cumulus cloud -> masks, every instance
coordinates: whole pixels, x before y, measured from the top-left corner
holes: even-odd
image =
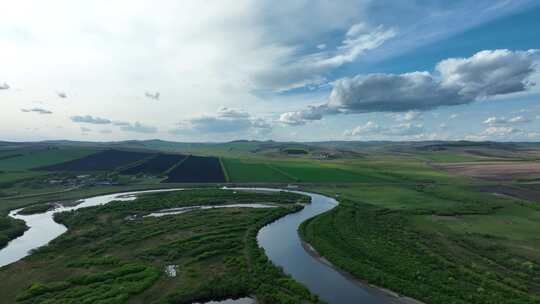
[[[328,50],[326,45],[321,44],[317,46],[320,51],[314,53],[297,56],[289,56],[286,61],[274,63],[278,66],[278,69],[267,69],[255,73],[254,77],[254,81],[257,87],[278,91],[285,91],[310,85],[319,85],[326,81],[325,73],[341,66],[355,61],[366,52],[380,47],[383,43],[392,38],[396,35],[396,31],[380,25],[376,27],[371,27],[363,23],[360,23],[351,25],[340,45],[333,50]]]
[[[63,98],[67,98],[67,94],[65,92],[61,91],[57,91],[56,93],[58,97]]]
[[[508,122],[511,123],[527,123],[533,121],[530,118],[526,117],[520,115],[509,119]]]
[[[369,121],[365,124],[357,127],[351,130],[347,130],[343,133],[347,136],[356,136],[370,134],[376,133],[380,132],[382,128],[377,124],[372,121]]]
[[[529,138],[537,132],[520,129],[512,126],[504,125],[490,125],[484,130],[478,133],[474,134],[469,134],[465,136],[465,139],[470,140],[480,141],[491,140],[511,140]]]
[[[42,108],[31,108],[29,109],[21,109],[22,113],[23,112],[29,113],[32,112],[40,114],[50,114],[54,113],[50,111]]]
[[[500,126],[502,127],[491,126],[493,127],[489,127],[482,133],[488,136],[506,136],[520,132],[520,130],[512,127]]]
[[[281,114],[278,121],[284,124],[291,125],[295,126],[302,125],[309,121],[319,120],[323,118],[323,116],[327,114],[332,114],[338,110],[330,108],[326,105],[311,106],[311,105],[306,109],[298,111],[288,112]]]
[[[423,119],[423,115],[421,112],[417,111],[407,111],[409,112],[402,113],[392,114],[392,116],[396,121],[400,121],[409,122]]]
[[[425,72],[415,72],[399,74],[391,74],[377,73],[343,78],[334,82],[326,107],[336,110],[332,113],[342,112],[353,113],[421,111],[429,110],[443,106],[451,106],[471,103],[477,100],[499,95],[521,92],[535,85],[529,79],[537,67],[537,50],[520,51],[500,50],[487,50],[479,52],[468,58],[453,58],[444,60],[438,63],[435,69],[435,73]],[[316,115],[314,120],[322,119]],[[292,115],[285,113],[284,117]]]
[[[512,51],[504,49],[498,50],[487,50],[479,52],[468,58],[453,58],[444,60],[437,65],[436,70],[440,73],[441,79],[441,87],[457,90],[460,95],[470,99],[506,94],[524,91],[535,83],[528,82],[529,76],[535,71],[536,65],[535,60],[539,50],[517,51]]]
[[[157,132],[157,128],[156,127],[143,124],[137,121],[137,122],[123,126],[120,129],[127,132],[142,133],[147,133],[147,134],[151,133],[155,133]]]
[[[157,128],[153,126],[146,125],[137,121],[133,123],[124,121],[113,121],[109,119],[105,118],[97,117],[89,115],[82,116],[72,116],[71,120],[76,123],[82,123],[100,125],[111,125],[120,127],[120,129],[127,132],[142,133],[157,133]],[[111,133],[112,131],[108,129],[103,130],[99,132],[105,134],[107,133]]]
[[[484,122],[484,124],[493,125],[515,124],[517,124],[528,123],[532,121],[530,118],[520,115],[508,119],[504,117],[495,117],[495,116],[487,118]]]
[[[260,118],[254,118],[249,113],[235,109],[223,107],[218,110],[216,114],[212,115],[204,115],[179,122],[177,128],[171,132],[175,134],[182,134],[188,132],[211,133],[226,133],[250,131],[256,133],[267,133],[271,131],[271,125],[266,121]]]
[[[384,136],[408,136],[419,135],[423,133],[424,129],[423,124],[407,122],[392,126],[388,127],[383,127],[372,121],[369,121],[365,124],[357,127],[351,130],[346,130],[344,133],[345,136],[349,136],[353,137],[358,136],[383,135]]]
[[[4,84],[0,84],[0,90],[6,90],[10,89],[10,86],[6,83],[2,83]]]
[[[78,116],[79,115],[70,117],[71,120],[76,123],[80,123],[97,124],[111,124],[111,120],[105,118],[95,117],[90,115]]]

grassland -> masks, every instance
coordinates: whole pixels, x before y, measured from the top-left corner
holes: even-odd
[[[23,221],[10,218],[5,216],[0,218],[0,248],[4,247],[9,241],[23,234],[27,227],[25,225]]]
[[[284,183],[293,182],[295,179],[273,168],[269,165],[260,161],[254,161],[238,159],[224,159],[223,161],[225,168],[228,173],[231,182],[240,183]]]
[[[339,195],[340,206],[330,212],[305,223],[302,227],[301,234],[319,253],[337,266],[361,280],[396,291],[427,303],[540,303],[540,239],[538,239],[540,207],[534,203],[497,197],[489,194],[478,193],[468,186],[436,185],[417,187],[398,185],[376,186],[358,185],[354,187],[314,187],[313,189],[331,195]]]
[[[151,141],[136,145],[168,152],[220,157],[228,182],[281,185],[293,183],[303,188],[337,197],[342,204],[331,212],[305,223],[302,228],[302,237],[311,243],[321,255],[356,278],[429,303],[539,303],[540,289],[540,184],[535,174],[539,174],[540,145],[533,144],[451,142],[403,143],[313,143],[309,144],[243,141],[221,144],[191,144]],[[299,303],[295,295],[313,300],[305,291],[268,264],[255,271],[259,259],[268,261],[252,242],[236,243],[242,233],[253,239],[258,225],[292,211],[286,208],[271,210],[215,210],[186,214],[182,222],[165,219],[163,225],[153,218],[128,222],[120,218],[164,206],[176,206],[181,200],[159,200],[157,204],[140,201],[140,209],[133,209],[134,205],[119,204],[118,210],[109,207],[81,212],[88,221],[77,222],[78,214],[59,219],[74,229],[66,237],[72,245],[62,237],[51,252],[38,252],[37,257],[51,259],[50,265],[29,258],[15,268],[10,267],[9,274],[17,272],[18,284],[22,285],[25,267],[35,267],[50,274],[35,281],[36,299],[44,299],[46,294],[57,296],[82,292],[91,287],[73,283],[70,276],[110,273],[112,281],[125,281],[133,275],[154,282],[145,287],[125,287],[135,291],[127,296],[132,303],[146,302],[151,297],[159,298],[161,289],[172,293],[162,301],[183,302],[207,295],[219,296],[220,292],[207,286],[214,285],[238,291],[238,295],[256,295],[271,303]],[[45,178],[25,169],[10,172],[12,180],[0,192],[20,194],[0,199],[0,213],[5,214],[10,209],[33,205],[43,208],[43,203],[61,200],[67,201],[97,194],[135,189],[183,186],[179,184],[158,184],[159,180],[130,180],[124,185],[69,189],[39,184]],[[227,262],[214,264],[213,257],[192,263],[193,251],[186,257],[179,254],[186,248],[169,241],[185,233],[191,237],[203,233],[202,240],[214,234],[230,236],[247,258],[234,267]],[[489,172],[489,178],[474,174],[465,175],[444,168],[457,167],[480,169],[514,162],[529,172],[505,176],[506,170]],[[144,236],[156,231],[156,237],[124,243],[125,250],[114,244],[117,234],[110,230],[102,230],[98,223],[106,227],[121,227],[121,235]],[[0,223],[0,239],[16,235],[25,228],[7,219]],[[163,265],[168,262],[181,264],[183,284],[163,275]],[[224,250],[222,257],[242,260],[226,248],[207,248],[207,243],[193,243],[209,252]],[[135,244],[144,248],[161,248],[163,254],[147,258]],[[0,152],[0,164],[16,157],[17,149]],[[208,223],[220,229],[202,227],[197,214],[211,215]],[[62,264],[78,256],[88,261],[69,268]],[[193,294],[174,293],[171,289],[187,287]],[[267,282],[278,274],[278,288]],[[307,153],[288,154],[289,149],[299,149]],[[180,231],[175,235],[164,225],[170,225]],[[229,272],[242,274],[238,279],[230,276]],[[180,223],[192,223],[194,227],[183,227]],[[20,301],[31,303],[33,295]],[[207,266],[216,271],[207,276]],[[115,258],[111,265],[107,264],[110,255]],[[57,282],[52,287],[43,282]],[[82,244],[79,235],[88,242]],[[209,281],[215,275],[217,282]],[[110,250],[99,246],[111,246]]]
[[[9,171],[23,171],[38,167],[51,165],[84,157],[96,152],[96,149],[88,148],[52,148],[37,149],[28,149],[22,148],[10,153],[18,154],[20,156],[6,159],[0,159],[0,171],[8,172]]]
[[[147,195],[133,202],[117,202],[101,207],[82,209],[76,212],[59,214],[55,219],[68,226],[70,231],[23,260],[0,270],[2,301],[13,303],[186,303],[233,296],[256,296],[260,303],[315,303],[319,302],[304,287],[289,278],[271,264],[256,243],[256,231],[267,223],[299,208],[296,202],[305,202],[307,198],[297,195],[285,194],[238,193],[231,191],[206,189]],[[142,215],[165,208],[206,204],[222,204],[232,202],[275,202],[283,207],[267,209],[237,209],[229,208],[190,212],[185,214],[154,218],[150,217],[127,220],[127,216]],[[176,276],[166,276],[165,269],[170,265],[176,268]]]

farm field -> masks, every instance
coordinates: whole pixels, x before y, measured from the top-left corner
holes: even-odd
[[[146,161],[141,164],[135,166],[124,170],[119,173],[123,174],[132,175],[141,173],[148,174],[159,175],[163,173],[187,157],[184,155],[164,154],[160,154]]]
[[[167,183],[218,183],[226,181],[219,158],[213,157],[203,157],[190,155],[178,166],[170,172],[169,171],[168,178],[164,181]]]
[[[77,159],[53,165],[38,168],[38,170],[45,171],[77,171],[81,172],[86,171],[110,171],[115,169],[144,159],[153,155],[151,153],[113,150],[106,150]]]
[[[307,198],[294,194],[237,193],[227,190],[203,190],[189,190],[158,194],[145,195],[133,202],[123,203],[119,202],[96,208],[87,208],[74,213],[64,213],[57,216],[58,221],[68,226],[70,230],[47,246],[37,251],[30,257],[4,268],[0,272],[2,300],[12,303],[27,303],[75,301],[79,303],[101,302],[106,303],[130,302],[189,303],[235,296],[256,296],[260,304],[281,302],[298,303],[319,303],[303,286],[283,275],[282,271],[272,265],[257,244],[256,233],[263,225],[299,208],[294,204]],[[273,202],[282,207],[262,209],[241,209],[229,208],[198,211],[156,218],[149,217],[126,221],[126,215],[142,215],[166,208],[195,205],[223,204],[229,202]],[[165,271],[174,268],[174,276]]]
[[[96,149],[88,148],[78,148],[36,149],[27,149],[23,148],[18,150],[3,153],[9,156],[15,156],[13,157],[0,157],[0,171],[19,171],[56,164],[87,156],[96,152]]]
[[[540,162],[528,162],[524,161],[516,162],[510,162],[502,161],[500,162],[462,163],[440,164],[434,166],[440,169],[447,171],[451,173],[477,178],[494,181],[504,181],[521,180],[525,181],[530,180],[540,179]]]
[[[258,161],[225,158],[223,161],[224,166],[229,176],[231,182],[236,182],[240,183],[244,182],[249,183],[286,183],[295,181],[295,179],[273,168],[265,162]]]
[[[271,159],[264,160],[258,159],[237,159],[223,158],[224,165],[232,182],[259,182],[282,183],[288,182],[305,183],[353,183],[366,182],[370,183],[385,182],[391,182],[397,180],[391,175],[378,172],[376,168],[371,168],[368,162],[346,162],[332,161],[322,162],[310,160],[286,160],[278,161]]]

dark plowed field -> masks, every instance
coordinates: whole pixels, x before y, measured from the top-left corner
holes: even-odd
[[[209,157],[189,156],[182,163],[168,174],[168,179],[164,182],[193,183],[201,183],[224,182],[226,181],[219,159],[215,157]]]
[[[161,154],[145,162],[134,167],[129,168],[121,172],[121,174],[134,175],[140,173],[158,175],[164,172],[170,168],[175,165],[186,157],[185,155]]]
[[[124,166],[151,156],[151,153],[110,150],[100,152],[78,159],[62,163],[36,169],[36,170],[47,171],[106,171],[113,170],[116,168]]]

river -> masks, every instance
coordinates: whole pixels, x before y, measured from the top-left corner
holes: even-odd
[[[261,229],[257,236],[258,243],[265,251],[271,261],[276,265],[282,267],[285,272],[304,285],[323,300],[331,304],[374,304],[399,303],[396,299],[375,289],[351,280],[345,275],[306,251],[298,234],[298,229],[301,223],[308,219],[325,212],[337,206],[338,202],[333,198],[317,194],[298,191],[290,191],[310,196],[312,201],[300,211],[283,217]],[[65,232],[67,228],[53,220],[54,213],[73,210],[86,207],[101,205],[114,201],[125,201],[134,200],[137,194],[165,191],[173,191],[182,189],[164,189],[143,191],[127,192],[97,196],[81,200],[77,206],[61,207],[44,213],[29,215],[16,214],[20,209],[11,211],[9,216],[23,220],[29,228],[23,235],[13,240],[4,248],[0,252],[0,267],[13,263],[30,254],[32,250],[45,245]],[[254,191],[281,191],[277,189],[251,188],[233,188],[237,190]]]

